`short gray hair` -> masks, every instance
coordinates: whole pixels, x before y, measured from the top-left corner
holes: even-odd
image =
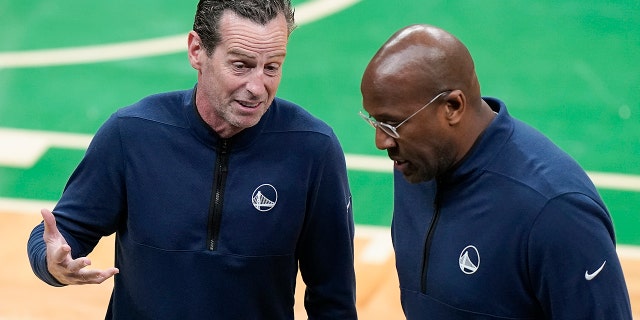
[[[219,22],[225,10],[229,10],[240,16],[251,20],[261,25],[265,25],[282,13],[287,21],[288,35],[295,29],[294,10],[291,4],[290,0],[200,0],[198,4],[193,26],[193,30],[198,34],[207,53],[210,56],[221,39],[219,28]]]

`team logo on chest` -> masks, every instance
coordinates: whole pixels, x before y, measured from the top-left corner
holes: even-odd
[[[476,247],[472,245],[468,245],[470,246],[465,247],[460,254],[459,259],[459,266],[462,272],[466,274],[471,274],[475,273],[478,269],[480,265],[480,256],[478,251]]]
[[[259,211],[264,212],[271,210],[275,206],[277,202],[277,191],[273,185],[269,184],[262,184],[255,189],[253,193],[251,198],[253,206]]]

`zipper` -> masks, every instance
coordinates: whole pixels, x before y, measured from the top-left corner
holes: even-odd
[[[222,215],[225,183],[228,171],[228,166],[229,152],[228,154],[229,144],[228,139],[223,139],[220,143],[220,147],[217,153],[212,192],[212,196],[210,201],[208,225],[208,229],[207,246],[210,251],[214,251],[217,247]]]
[[[431,221],[425,242],[423,253],[422,263],[421,282],[421,293],[426,294],[427,276],[428,269],[429,263],[429,256],[433,238],[435,231],[440,215],[440,196],[439,185],[436,181],[436,193],[433,205],[434,209],[434,214]]]

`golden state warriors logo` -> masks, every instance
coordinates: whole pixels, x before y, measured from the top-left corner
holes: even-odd
[[[259,211],[264,212],[271,210],[275,206],[277,202],[277,190],[270,184],[262,184],[255,189],[252,195],[252,203],[255,208]]]
[[[459,266],[462,272],[466,274],[471,274],[475,273],[478,269],[480,265],[480,256],[478,251],[476,247],[471,244],[463,249],[459,257]]]

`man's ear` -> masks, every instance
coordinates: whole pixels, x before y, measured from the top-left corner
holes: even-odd
[[[464,114],[467,110],[467,102],[466,98],[464,94],[461,90],[454,90],[445,97],[446,109],[446,117],[449,124],[451,126],[457,125],[461,120]]]
[[[188,58],[191,65],[195,70],[200,70],[203,60],[206,55],[206,51],[202,44],[201,40],[199,36],[196,32],[192,30],[188,35]]]

